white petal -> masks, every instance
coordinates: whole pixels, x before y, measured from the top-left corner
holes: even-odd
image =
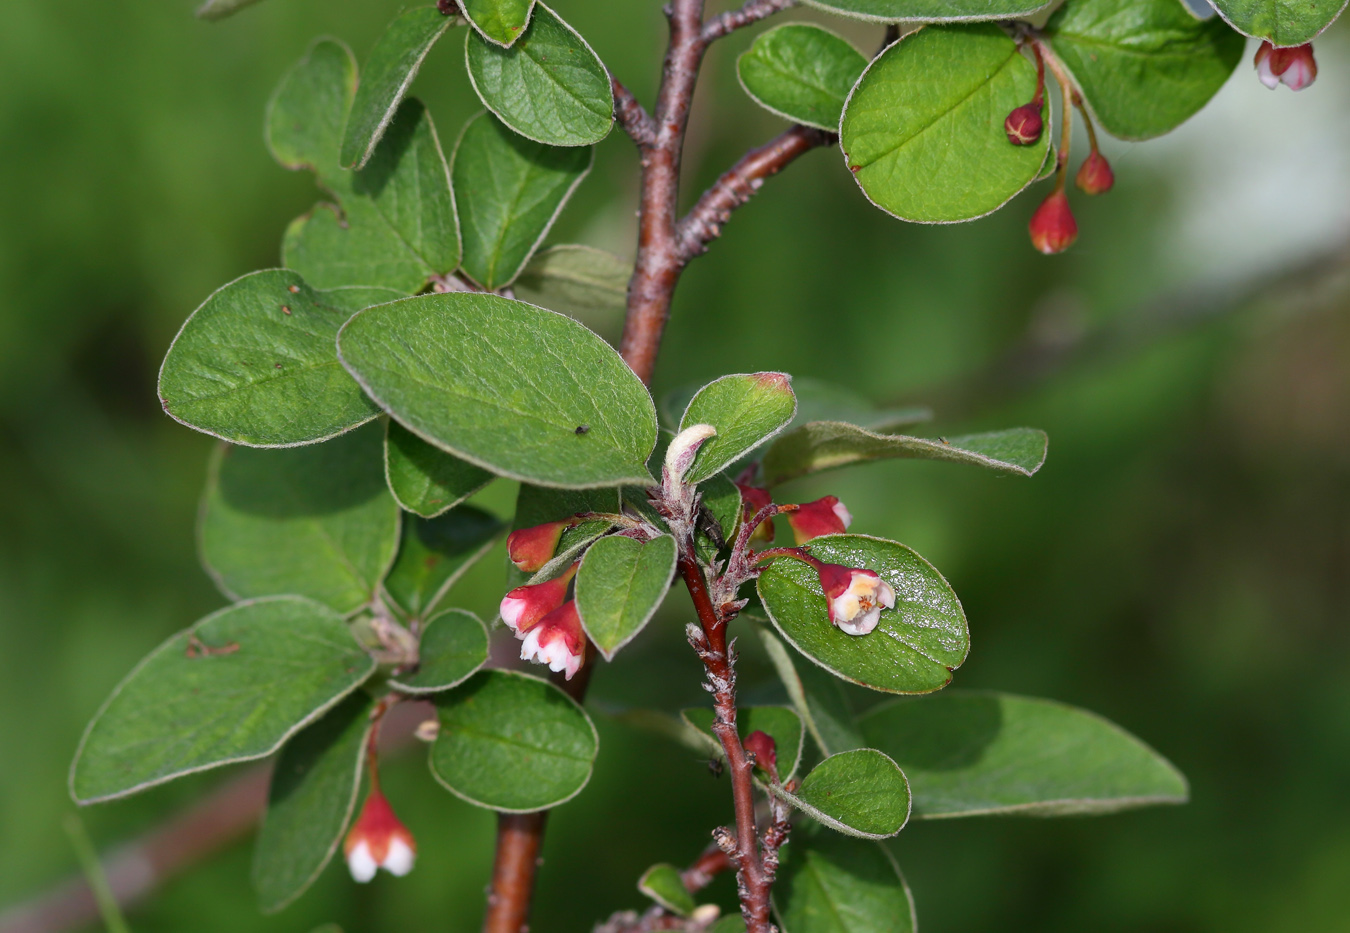
[[[1270,69],[1267,58],[1262,60],[1257,69],[1259,80],[1268,88],[1274,90],[1280,83],[1280,77],[1274,74]]]
[[[522,599],[506,596],[500,604],[500,614],[505,624],[514,631],[516,631],[521,617],[526,609],[527,601]]]
[[[860,603],[858,597],[850,590],[831,601],[832,615],[836,622],[852,620],[860,611]]]
[[[1311,71],[1304,62],[1295,60],[1279,79],[1293,91],[1299,91],[1312,83]]]
[[[346,855],[348,866],[353,879],[359,883],[367,883],[375,876],[378,866],[372,857],[366,842],[361,841]]]
[[[846,530],[851,525],[853,518],[850,512],[842,502],[838,500],[832,508]]]
[[[879,608],[872,608],[857,618],[849,621],[839,623],[838,627],[847,634],[857,636],[867,635],[875,628],[879,620],[880,612]]]
[[[893,589],[888,583],[883,580],[878,584],[875,597],[878,604],[888,609],[895,607],[896,597]]]
[[[400,837],[394,837],[391,841],[382,867],[394,875],[399,877],[407,875],[413,868],[415,857],[415,851]]]
[[[520,656],[521,660],[534,660],[540,651],[539,640],[539,626],[537,623],[536,626],[528,631],[524,636]],[[545,660],[540,656],[539,661]]]

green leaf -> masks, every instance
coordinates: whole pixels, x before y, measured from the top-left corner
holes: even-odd
[[[825,759],[808,773],[794,795],[775,785],[770,790],[824,825],[844,834],[871,839],[885,838],[897,834],[908,820],[911,806],[910,789],[905,775],[892,759],[876,749],[862,748],[835,754]]]
[[[519,134],[537,142],[554,146],[585,146],[607,137],[613,123],[614,104],[609,75],[599,58],[581,36],[543,3],[537,3],[529,28],[511,48],[504,49],[472,31],[466,39],[466,65],[472,85],[483,103],[505,124]]]
[[[1043,431],[1029,428],[1014,428],[1001,431],[934,439],[919,438],[903,435],[881,435],[853,425],[836,422],[812,422],[779,438],[763,457],[763,472],[766,485],[774,486],[808,474],[874,460],[899,458],[936,460],[979,465],[996,471],[1025,476],[1032,476],[1044,462],[1049,441]]]
[[[321,301],[330,306],[345,312],[349,315],[369,307],[405,297],[404,293],[397,290],[381,286],[346,285],[317,292]]]
[[[446,451],[500,475],[536,484],[575,488],[652,483],[644,464],[654,445],[657,430],[653,403],[642,383],[608,344],[569,317],[495,295],[462,292],[424,295],[359,312],[343,328],[338,336],[339,355],[349,370],[372,397],[410,430]]]
[[[589,780],[598,747],[598,736],[587,714],[561,690],[546,681],[514,671],[482,670],[461,686],[435,697],[441,728],[429,756],[432,773],[448,790],[472,804],[503,812],[530,812],[555,807],[578,794]]]
[[[1052,0],[805,0],[806,4],[854,18],[883,22],[940,22],[1011,19],[1025,16],[1048,6]]]
[[[806,377],[794,377],[793,388],[798,404],[797,413],[788,430],[813,421],[840,421],[858,425],[882,433],[891,433],[893,429],[927,421],[934,417],[931,409],[919,406],[896,408],[880,408],[864,396],[848,388],[820,380]]]
[[[1050,816],[1110,813],[1148,805],[1184,803],[1189,797],[1186,781],[1173,765],[1137,738],[1093,713],[1051,701],[998,693],[953,691],[930,697],[886,703],[866,713],[859,721],[868,742],[896,757],[911,780],[916,818],[940,818],[996,814]]]
[[[914,933],[917,925],[912,895],[892,856],[885,847],[803,827],[796,829],[784,851],[778,880],[773,890],[773,901],[784,933]]]
[[[1147,139],[1170,131],[1199,111],[1220,89],[1237,66],[1243,54],[1244,39],[1216,17],[1201,21],[1192,16],[1179,0],[1070,0],[1055,13],[1045,31],[1054,52],[1073,74],[1100,125],[1111,134],[1124,139]]]
[[[203,504],[200,534],[202,561],[223,592],[232,599],[290,593],[308,596],[345,613],[367,604],[393,561],[399,533],[399,511],[384,481],[380,464],[381,426],[372,424],[321,445],[283,450],[265,450],[221,446],[213,459]]]
[[[756,587],[772,622],[785,639],[807,658],[841,678],[884,693],[927,693],[941,688],[951,680],[951,672],[965,660],[969,645],[968,627],[960,603],[947,582],[928,562],[903,544],[860,535],[830,535],[812,540],[808,550],[820,561],[876,571],[896,592],[896,608],[882,611],[878,625],[869,635],[855,636],[842,631],[829,622],[827,602],[816,570],[799,560],[777,558],[760,576]]]
[[[442,15],[435,6],[413,8],[396,17],[377,41],[366,62],[347,118],[340,151],[340,161],[343,166],[361,168],[367,163],[429,50],[455,21],[455,17]]]
[[[380,412],[338,362],[334,337],[348,315],[327,303],[326,296],[314,291],[294,271],[270,270],[248,274],[218,289],[188,318],[171,345],[160,372],[158,391],[165,412],[186,426],[236,443],[264,447],[289,446],[325,440],[374,418]]]
[[[517,298],[576,318],[591,329],[602,333],[617,332],[627,305],[627,289],[633,266],[631,262],[608,252],[582,245],[558,245],[538,252],[525,266],[513,286]]]
[[[347,187],[350,174],[343,171],[338,158],[344,124],[357,87],[357,68],[354,56],[345,44],[335,39],[319,39],[312,44],[304,57],[283,78],[269,102],[266,120],[266,142],[275,159],[286,168],[293,170],[308,169],[314,172],[323,184],[337,193]]]
[[[305,891],[325,867],[339,845],[354,810],[372,722],[370,716],[374,701],[366,692],[356,691],[286,743],[273,769],[267,805],[255,844],[251,877],[263,912],[279,911]]]
[[[936,223],[972,220],[998,209],[1035,179],[1048,151],[1050,132],[1030,147],[1011,145],[1002,126],[1009,112],[1033,98],[1037,70],[999,26],[983,25],[923,28],[896,43],[872,61],[850,95],[840,127],[841,143],[847,164],[866,196],[877,206],[903,220]]]
[[[503,528],[503,523],[491,514],[473,506],[463,506],[433,519],[412,518],[404,522],[402,541],[398,556],[384,583],[385,589],[398,606],[414,618],[425,619],[464,572],[490,550]]]
[[[637,883],[639,891],[666,909],[682,917],[688,917],[696,908],[696,902],[683,883],[679,869],[667,863],[659,863],[646,870]]]
[[[239,10],[258,2],[258,0],[206,0],[198,8],[195,14],[198,18],[210,21],[222,19],[231,15]]]
[[[492,480],[492,474],[442,451],[426,442],[391,419],[387,430],[385,452],[386,475],[391,492],[402,508],[425,518],[435,518],[459,504]]]
[[[858,730],[852,708],[841,681],[830,673],[799,657],[794,658],[783,643],[766,628],[757,628],[767,653],[805,727],[823,754],[828,755],[861,747],[867,744]]]
[[[676,555],[675,540],[667,534],[647,542],[617,535],[600,539],[587,551],[578,572],[575,589],[578,612],[585,630],[607,662],[642,630],[665,598],[674,574]]]
[[[578,514],[591,512],[613,514],[621,511],[620,490],[616,488],[575,490],[551,488],[521,484],[517,497],[512,531],[570,518]],[[542,581],[550,578],[575,559],[578,551],[613,527],[608,521],[592,519],[564,529],[552,561],[533,576]],[[533,579],[508,562],[507,587],[512,589]]]
[[[746,933],[746,927],[744,919],[737,913],[733,913],[722,917],[708,929],[708,933]]]
[[[397,689],[414,694],[436,693],[457,686],[486,664],[488,653],[488,633],[485,625],[471,612],[461,609],[449,609],[431,618],[425,625],[419,647],[419,664],[415,672],[399,675],[391,679],[390,684]]]
[[[1270,40],[1273,45],[1283,47],[1302,45],[1312,40],[1328,27],[1346,7],[1346,0],[1213,0],[1213,4],[1222,18],[1244,35]]]
[[[684,476],[688,483],[698,483],[712,476],[777,434],[789,424],[797,409],[789,375],[769,372],[723,376],[702,388],[691,400],[681,420],[680,431],[698,424],[709,424],[717,429],[717,434],[702,444],[692,465]]]
[[[366,199],[351,197],[345,203],[346,211],[334,204],[320,202],[308,213],[292,221],[283,236],[282,259],[286,267],[329,289],[355,285],[373,285],[395,291],[400,298],[420,290],[430,273],[429,268],[411,252]]]
[[[142,661],[119,685],[88,726],[72,767],[69,789],[77,803],[86,804],[121,797],[196,771],[269,756],[297,731],[320,716],[374,673],[375,665],[351,636],[342,618],[327,607],[301,597],[285,596],[250,601],[218,611],[169,639]]]
[[[460,6],[471,24],[480,34],[498,45],[508,47],[518,39],[524,31],[535,5],[535,0],[461,0]]]
[[[743,88],[759,104],[772,112],[795,122],[831,131],[838,130],[845,100],[867,65],[867,58],[842,37],[819,26],[805,23],[788,23],[761,34],[737,60],[738,75]]]
[[[793,710],[783,706],[752,706],[739,708],[737,716],[737,730],[742,739],[756,731],[761,731],[774,739],[778,776],[784,784],[794,776],[800,764],[804,741],[803,722]],[[721,744],[712,731],[716,713],[710,708],[697,707],[681,710],[681,717],[688,725],[696,730],[710,752],[721,758],[725,758]]]
[[[494,291],[512,283],[542,241],[566,202],[592,166],[593,151],[585,147],[552,147],[526,139],[510,131],[493,115],[484,112],[467,123],[456,147],[452,165],[453,186],[459,194],[458,207],[463,243],[463,272],[483,287]]]
[[[739,489],[733,481],[724,474],[716,474],[702,483],[700,490],[701,504],[720,526],[723,537],[728,544],[733,543],[739,530],[742,510],[742,497]],[[714,556],[717,549],[714,542],[701,531],[697,531],[696,542],[706,560]]]

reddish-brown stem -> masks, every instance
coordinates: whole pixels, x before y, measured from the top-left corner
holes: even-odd
[[[797,0],[749,0],[741,8],[725,12],[709,20],[702,29],[702,38],[706,44],[726,35],[735,30],[752,24],[767,17],[796,5]]]

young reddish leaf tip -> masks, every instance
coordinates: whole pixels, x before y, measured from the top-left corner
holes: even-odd
[[[842,533],[851,525],[852,519],[851,513],[836,496],[827,496],[812,502],[799,505],[795,511],[788,513],[787,517],[798,546],[805,544],[817,537],[824,535]]]
[[[771,495],[767,489],[745,485],[737,484],[742,498],[742,522],[749,522],[763,509],[771,505],[772,501]],[[749,542],[772,543],[775,533],[772,518],[760,523],[750,535]]]
[[[561,606],[565,600],[569,582],[580,567],[578,562],[573,564],[558,577],[543,583],[516,587],[507,593],[500,603],[500,614],[506,626],[520,637],[548,614]]]
[[[1004,129],[1010,142],[1015,145],[1031,145],[1040,139],[1043,129],[1042,105],[1033,102],[1021,106],[1011,111],[1005,120]]]
[[[896,598],[893,588],[874,571],[861,568],[851,568],[835,564],[823,563],[817,568],[824,593],[827,599],[829,619],[834,625],[847,634],[859,636],[869,634],[878,624],[881,610],[894,608]]]
[[[553,557],[564,529],[571,523],[565,520],[546,523],[510,532],[507,541],[507,547],[510,560],[521,571],[531,573],[538,571]]]
[[[553,672],[565,672],[566,679],[570,681],[579,669],[584,659],[586,637],[581,624],[575,600],[570,600],[544,617],[524,634],[521,655],[521,660],[529,660],[548,665]]]
[[[437,8],[440,13],[445,16],[453,16],[458,15],[459,11],[457,0],[437,0]]]
[[[412,870],[416,854],[416,846],[412,834],[396,816],[378,786],[373,785],[366,799],[360,815],[344,841],[344,852],[351,875],[358,883],[370,882],[380,867],[396,876],[404,876]]]
[[[1059,253],[1069,248],[1077,238],[1077,225],[1070,208],[1067,196],[1062,189],[1057,189],[1037,209],[1030,220],[1029,229],[1032,242],[1036,249],[1046,255]]]
[[[776,743],[774,739],[763,731],[755,730],[743,740],[744,749],[753,754],[759,767],[771,773],[776,771]]]
[[[1263,41],[1255,54],[1254,63],[1259,79],[1268,89],[1275,89],[1281,82],[1294,91],[1299,91],[1313,83],[1317,75],[1317,67],[1311,44],[1285,48],[1276,48],[1268,41]]]
[[[1093,151],[1081,165],[1075,180],[1077,187],[1089,196],[1108,192],[1114,185],[1114,173],[1107,159],[1097,151]]]

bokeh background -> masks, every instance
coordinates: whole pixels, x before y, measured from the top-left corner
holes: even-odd
[[[939,411],[934,434],[1028,423],[1050,432],[1050,460],[1033,480],[998,478],[955,465],[897,462],[828,475],[794,490],[801,499],[835,491],[853,508],[857,530],[901,539],[936,563],[964,599],[974,648],[956,683],[1051,697],[1097,710],[1145,738],[1190,776],[1190,805],[1086,820],[975,820],[913,825],[892,842],[927,931],[1131,931],[1207,933],[1350,930],[1350,297],[1345,273],[1350,216],[1350,31],[1341,23],[1316,44],[1322,76],[1300,95],[1261,88],[1246,61],[1209,109],[1163,141],[1107,145],[1120,181],[1109,197],[1076,200],[1082,238],[1067,256],[1035,255],[1024,232],[1036,193],[977,223],[946,227],[906,226],[867,205],[834,151],[816,151],[766,186],[684,278],[659,368],[656,393],[730,372],[772,368],[840,382],[883,402],[926,402]],[[190,0],[6,0],[0,21],[0,899],[12,907],[77,870],[64,777],[81,729],[114,684],[162,638],[224,603],[196,563],[192,524],[211,440],[167,420],[154,397],[156,367],[180,322],[215,286],[276,262],[283,226],[317,198],[310,177],[277,168],[261,144],[268,92],[316,34],[337,34],[363,57],[399,0],[268,0],[219,25],[193,20]],[[680,600],[673,600],[650,634],[596,674],[592,696],[602,732],[601,760],[590,787],[552,817],[533,930],[580,932],[616,908],[641,906],[634,880],[648,863],[688,861],[730,812],[729,789],[687,751],[609,720],[601,712],[637,703],[673,710],[701,700],[697,665],[680,639]],[[492,818],[439,790],[415,752],[387,765],[386,788],[418,837],[422,859],[410,878],[354,887],[335,864],[308,895],[278,916],[259,917],[249,898],[247,840],[210,857],[129,912],[134,931],[303,931],[332,920],[349,932],[477,929],[491,854]],[[747,100],[734,79],[734,56],[751,38],[739,34],[711,52],[688,146],[688,191],[701,190],[742,151],[781,126]],[[614,72],[649,102],[665,31],[656,0],[556,0]],[[597,164],[550,238],[631,253],[636,186],[633,148],[618,132],[598,147]],[[213,773],[83,813],[90,835],[105,848],[152,827],[225,777]],[[462,33],[448,35],[415,83],[448,141],[478,105],[462,72]],[[502,563],[492,556],[462,586],[463,603],[487,612],[501,595]],[[881,29],[834,20],[863,49],[875,46]],[[483,499],[507,509],[512,490],[499,483]],[[770,678],[751,655],[746,684]]]

